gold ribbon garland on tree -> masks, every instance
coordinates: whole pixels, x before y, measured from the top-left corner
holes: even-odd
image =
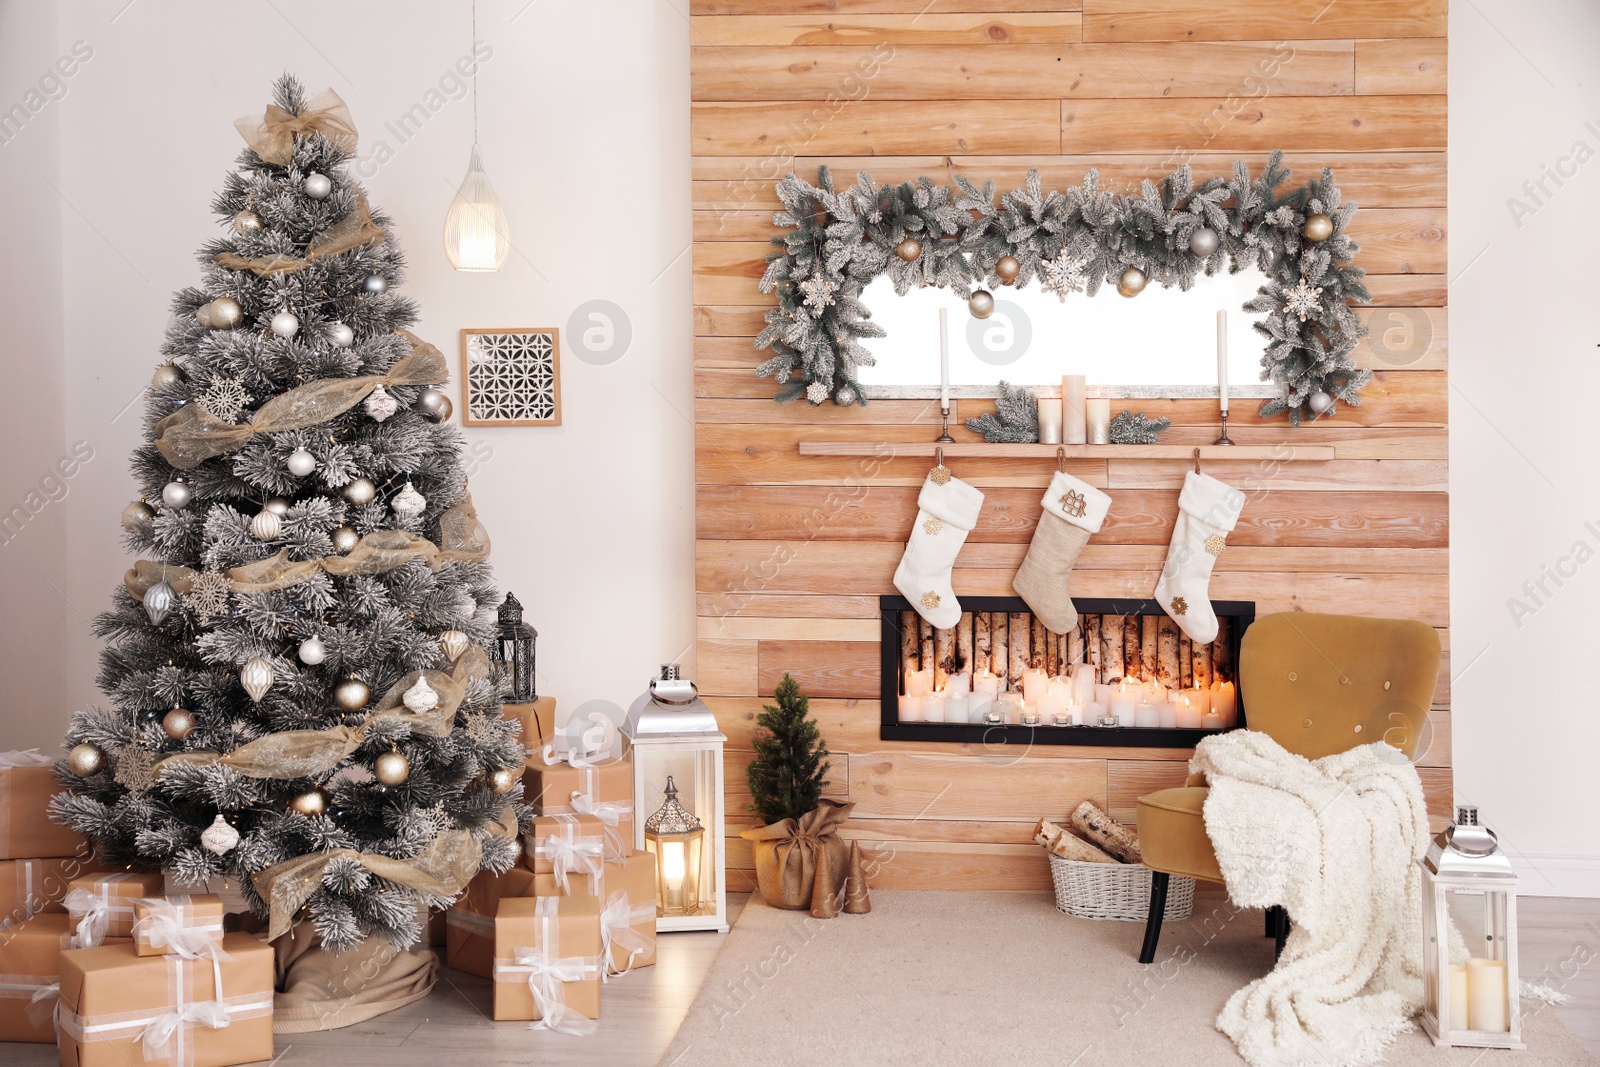
[[[373,220],[365,191],[359,191],[356,206],[343,220],[314,238],[309,245],[304,259],[278,253],[261,259],[249,259],[232,252],[221,252],[214,257],[214,262],[231,270],[249,270],[261,277],[282,273],[293,273],[316,261],[338,255],[358,247],[378,245],[387,240],[387,232]]]
[[[296,136],[305,133],[320,133],[343,152],[355,153],[358,142],[358,135],[347,105],[333,89],[328,88],[312,98],[297,115],[275,104],[268,104],[260,120],[250,115],[236,120],[235,127],[249,146],[264,162],[287,167],[292,160]]]

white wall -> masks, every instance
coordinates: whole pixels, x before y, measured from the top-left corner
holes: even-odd
[[[1600,87],[1593,58],[1600,50],[1600,10],[1586,0],[1554,0],[1539,4],[1478,0],[1450,5],[1451,575],[1454,756],[1458,799],[1477,805],[1524,865],[1524,892],[1600,895],[1600,823],[1593,812],[1600,750],[1600,691],[1595,672],[1600,646],[1600,478],[1595,471],[1594,399],[1600,386],[1594,251],[1600,228]],[[1530,196],[1523,183],[1540,181],[1546,165],[1570,174]],[[1576,151],[1587,161],[1560,162]]]
[[[95,701],[97,641],[87,622],[104,606],[130,560],[119,544],[118,514],[134,494],[126,456],[142,435],[140,394],[156,362],[171,292],[196,280],[195,249],[217,231],[208,204],[242,145],[232,121],[263,109],[273,77],[290,70],[313,91],[332,85],[351,106],[366,154],[386,140],[393,156],[364,178],[373,203],[390,213],[411,267],[404,291],[423,309],[417,332],[440,347],[457,368],[459,328],[559,326],[563,339],[561,428],[468,429],[469,442],[489,448],[470,485],[492,539],[499,585],[517,592],[539,630],[540,692],[558,697],[563,714],[591,699],[626,706],[660,662],[693,649],[692,325],[689,274],[688,23],[670,4],[617,0],[572,3],[479,0],[478,35],[494,52],[480,70],[480,137],[487,169],[509,215],[515,251],[499,275],[456,274],[442,252],[443,215],[465,170],[473,133],[471,98],[449,101],[451,65],[471,51],[469,0],[329,4],[314,0],[238,3],[64,3],[56,20],[47,4],[0,3],[0,100],[12,101],[49,58],[82,38],[94,51],[48,116],[60,119],[59,197],[39,182],[56,157],[46,129],[27,129],[29,155],[0,145],[8,253],[0,272],[7,313],[30,331],[6,353],[3,501],[15,500],[69,442],[84,439],[96,450],[61,505],[51,505],[17,545],[0,548],[6,576],[57,583],[70,603],[27,585],[6,592],[0,670],[10,681],[39,666],[50,678],[9,703],[1,746],[56,743],[69,710]],[[617,362],[596,366],[574,357],[568,317],[596,298],[616,303],[631,322],[632,344]],[[436,108],[405,144],[384,128],[418,103]],[[14,417],[18,392],[27,393],[26,415]],[[37,211],[16,212],[12,194]]]

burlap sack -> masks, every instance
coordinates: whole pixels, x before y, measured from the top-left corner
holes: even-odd
[[[820,889],[830,897],[837,897],[843,888],[848,870],[849,851],[846,842],[838,836],[837,830],[847,819],[854,804],[823,799],[817,808],[796,820],[788,819],[763,827],[742,832],[740,836],[753,842],[758,885],[766,902],[771,906],[789,910],[806,910],[812,907],[814,889]],[[819,882],[819,872],[826,882]]]

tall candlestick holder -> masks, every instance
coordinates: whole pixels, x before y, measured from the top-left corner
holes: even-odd
[[[936,439],[936,443],[942,444],[947,443],[955,443],[953,438],[948,431],[948,424],[950,409],[948,405],[941,405],[941,425],[942,431],[940,436]]]
[[[1229,414],[1228,410],[1224,409],[1220,412],[1221,422],[1221,434],[1218,439],[1214,442],[1215,445],[1230,446],[1237,444],[1228,437],[1228,422]]]

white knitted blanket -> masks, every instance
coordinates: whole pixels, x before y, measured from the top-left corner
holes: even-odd
[[[1264,733],[1237,731],[1204,739],[1190,766],[1205,773],[1211,788],[1202,813],[1233,903],[1247,907],[1285,906],[1294,924],[1276,969],[1232,995],[1215,1023],[1252,1067],[1361,1067],[1378,1062],[1396,1034],[1410,1029],[1422,997],[1420,872],[1417,864],[1430,838],[1420,778],[1402,753],[1380,742],[1314,761],[1289,753]]]

